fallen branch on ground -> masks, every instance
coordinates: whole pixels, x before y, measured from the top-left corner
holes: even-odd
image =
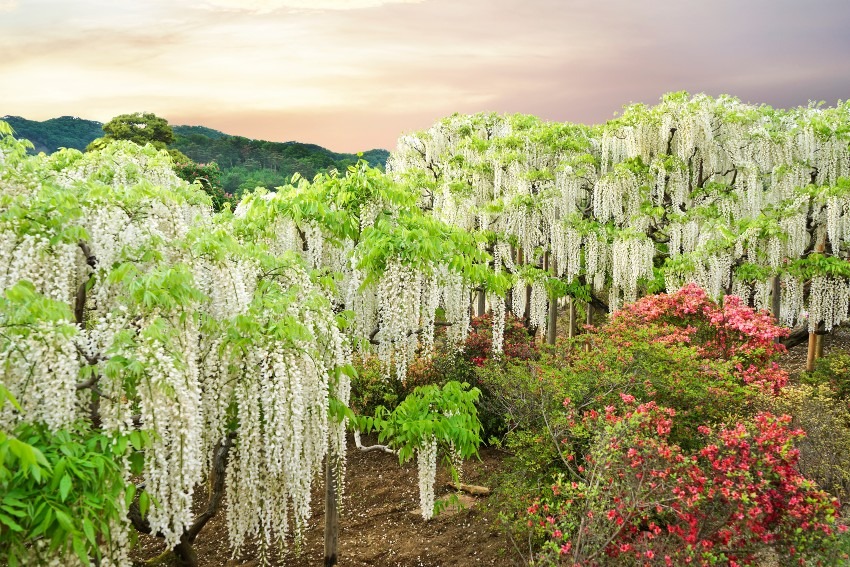
[[[467,493],[478,496],[488,496],[491,491],[489,488],[481,486],[464,484],[462,483],[449,482],[448,486]]]

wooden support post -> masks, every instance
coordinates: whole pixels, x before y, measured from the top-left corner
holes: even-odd
[[[815,359],[816,360],[823,357],[824,343],[824,337],[826,333],[823,324],[820,324],[816,333]]]
[[[549,303],[546,338],[546,342],[551,345],[555,345],[557,334],[557,319],[558,309],[557,300],[552,292],[549,298]],[[550,257],[548,251],[546,254],[546,262],[550,271],[552,276],[555,277],[557,273],[555,259]]]
[[[482,289],[477,292],[477,315],[480,317],[485,314],[486,304],[486,298],[485,293],[483,289]]]
[[[772,282],[771,302],[772,314],[778,326],[780,319],[780,308],[781,288],[779,275],[773,277]],[[777,336],[774,341],[775,343],[779,343],[781,339]]]
[[[593,317],[593,306],[589,301],[586,305],[586,325],[592,325]],[[585,349],[588,353],[590,350],[590,336],[589,333],[587,339],[585,343]]]
[[[781,291],[780,280],[779,276],[774,276],[772,279],[772,294],[771,301],[772,313],[777,322],[779,321],[780,317],[780,297]]]
[[[816,351],[816,339],[817,335],[810,331],[808,341],[808,346],[806,368],[806,372],[812,372],[814,369],[814,363]]]
[[[814,333],[810,333],[808,347],[806,371],[811,373],[814,369],[815,361],[819,356],[819,351],[821,356],[823,351],[821,334],[825,325],[821,322],[818,322]],[[825,252],[827,234],[824,231],[814,248],[816,252],[821,253]]]
[[[569,323],[568,336],[573,339],[577,333],[577,316],[575,299],[573,297],[569,297],[568,301],[569,317]]]
[[[554,345],[556,341],[557,333],[557,300],[553,298],[550,298],[548,317],[546,338],[547,344]]]
[[[330,452],[326,455],[325,472],[325,512],[324,545],[325,554],[324,561],[324,567],[332,567],[337,564],[338,558],[339,514],[337,503],[337,494],[336,485],[338,478],[337,456]]]
[[[527,285],[525,287],[525,309],[522,315],[523,323],[528,329],[530,326],[530,305],[531,287]],[[520,266],[523,265],[525,260],[522,247],[518,247],[517,252],[517,259],[516,266]]]

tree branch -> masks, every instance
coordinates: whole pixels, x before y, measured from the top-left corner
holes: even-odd
[[[97,259],[86,242],[81,239],[78,244],[85,256],[87,265],[89,265],[94,270],[97,266]]]
[[[137,487],[137,492],[135,497],[128,510],[127,517],[138,532],[145,534],[152,535],[152,529],[148,521],[142,517],[139,506],[138,489],[143,488],[143,484]],[[162,533],[153,534],[159,537],[164,537]]]
[[[225,470],[228,456],[236,433],[230,433],[223,442],[218,445],[215,450],[210,474],[208,500],[206,509],[197,517],[181,539],[193,544],[197,536],[209,520],[215,516],[219,509],[224,495],[225,481]]]
[[[809,334],[807,325],[795,327],[788,336],[779,342],[787,348],[791,348],[808,341],[808,336]]]
[[[306,252],[307,250],[308,252],[308,243],[307,238],[305,234],[301,228],[297,225],[295,225],[296,230],[298,235],[302,242],[302,251]]]
[[[672,141],[675,134],[677,130],[678,129],[674,127],[670,129],[670,133],[667,141],[666,150],[665,152],[667,156],[671,155],[672,147]]]
[[[80,328],[84,328],[84,319],[86,299],[86,289],[93,277],[93,272],[88,279],[79,285],[76,295],[74,312],[75,316],[75,322]],[[97,259],[85,241],[81,240],[77,242],[85,257],[86,264],[94,270],[97,265]]]
[[[213,518],[218,511],[224,496],[226,463],[229,452],[235,438],[235,433],[231,433],[215,449],[209,484],[209,497],[206,509],[197,517],[189,528],[185,530],[181,538],[181,544],[190,544],[194,542],[198,535],[209,520]],[[137,492],[137,496],[129,507],[127,517],[138,532],[162,538],[164,534],[160,533],[153,534],[151,527],[147,519],[143,518],[140,511]],[[142,484],[137,488],[143,488]]]
[[[478,496],[488,496],[491,492],[490,488],[482,486],[465,484],[461,483],[456,483],[452,481],[446,485],[457,490],[469,493],[470,494]]]
[[[90,356],[86,353],[82,349],[79,345],[75,344],[75,346],[78,352],[86,361],[88,365],[93,366],[97,365],[100,362],[107,359],[99,355],[95,355],[94,357]],[[78,385],[77,389],[82,389],[82,387]]]
[[[393,454],[398,454],[393,450],[385,445],[381,445],[363,446],[361,442],[360,435],[360,431],[354,428],[354,437],[355,443],[355,447],[361,451],[366,452],[378,450],[388,453]]]
[[[87,380],[76,385],[76,390],[81,390],[91,388],[95,385],[100,375],[95,375]]]

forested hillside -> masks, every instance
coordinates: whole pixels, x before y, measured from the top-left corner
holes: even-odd
[[[317,145],[294,142],[279,143],[225,135],[205,128],[178,126],[173,128],[177,140],[171,145],[198,163],[217,162],[222,171],[221,183],[225,191],[234,194],[260,186],[271,187],[286,185],[296,172],[309,179],[320,173],[335,169],[342,171],[359,160],[357,154],[336,153]],[[382,149],[374,149],[363,153],[363,158],[373,167],[384,167],[389,153]]]
[[[6,116],[2,118],[15,130],[17,137],[30,140],[34,145],[34,153],[43,152],[50,154],[62,147],[73,148],[83,151],[91,141],[103,135],[100,122],[69,116],[49,119],[42,122],[30,120],[15,116]]]
[[[315,174],[335,169],[342,171],[359,159],[356,154],[336,153],[317,145],[291,141],[282,143],[257,140],[231,135],[203,126],[173,126],[176,141],[170,147],[179,150],[195,161],[201,163],[217,162],[222,171],[221,182],[224,190],[235,195],[258,186],[275,187],[287,184],[295,172],[311,179]],[[33,152],[52,153],[62,147],[74,148],[84,151],[89,143],[103,135],[102,123],[69,116],[51,119],[41,122],[13,116],[7,116],[2,119],[12,126],[17,137],[30,140],[34,144]],[[389,153],[382,149],[373,149],[363,153],[363,157],[371,166],[383,168]]]

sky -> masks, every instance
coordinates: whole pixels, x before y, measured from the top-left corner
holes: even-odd
[[[734,95],[745,101],[781,107],[798,106],[812,100],[833,104],[850,96],[850,0],[197,0],[0,0],[0,115],[15,115],[37,120],[66,115],[104,121],[124,112],[153,112],[174,124],[203,125],[248,138],[316,143],[336,151],[355,152],[377,147],[393,150],[399,135],[423,129],[453,112],[532,113],[546,120],[601,123],[632,102],[654,103],[667,91]]]

